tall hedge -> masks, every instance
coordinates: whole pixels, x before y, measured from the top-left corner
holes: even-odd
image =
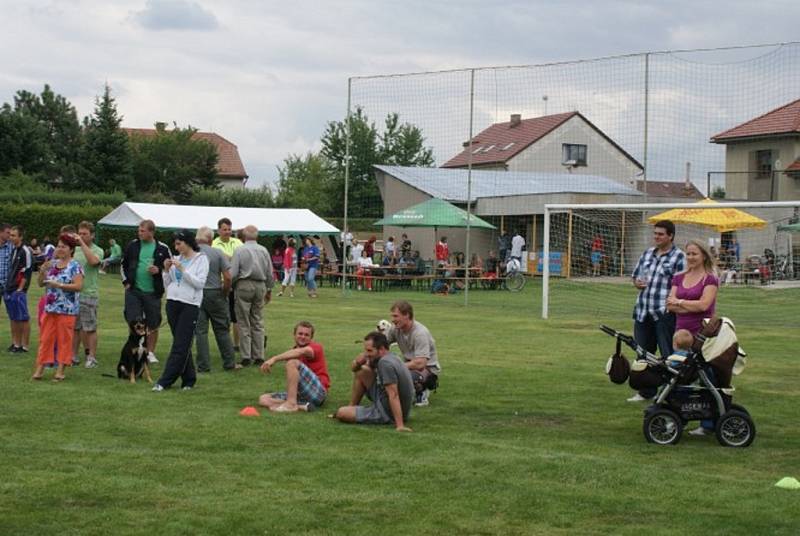
[[[2,203],[0,207],[0,222],[8,223],[14,225],[20,224],[24,226],[27,240],[34,237],[40,240],[45,236],[56,237],[61,226],[69,224],[76,225],[84,219],[95,223],[116,207],[109,205],[46,205],[38,203],[24,204]]]
[[[48,190],[21,190],[0,190],[0,205],[11,204],[33,204],[56,205],[110,205],[115,207],[122,203],[126,200],[124,194],[120,193],[67,192]]]

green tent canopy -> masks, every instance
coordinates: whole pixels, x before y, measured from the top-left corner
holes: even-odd
[[[464,210],[444,200],[433,198],[424,202],[399,211],[374,223],[374,225],[381,226],[415,227],[433,227],[466,228],[469,216],[470,228],[489,229],[495,229],[494,226],[474,215],[470,215]]]
[[[777,230],[780,231],[796,232],[800,232],[800,222],[796,223],[783,225],[778,226]]]

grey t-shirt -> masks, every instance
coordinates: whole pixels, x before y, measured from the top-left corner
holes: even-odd
[[[390,352],[379,360],[376,369],[376,381],[380,391],[380,398],[379,402],[389,416],[393,415],[392,414],[388,396],[385,387],[387,385],[397,385],[404,423],[408,417],[412,403],[415,397],[415,391],[412,378],[409,371],[397,356]]]
[[[230,264],[226,256],[218,249],[205,244],[199,244],[200,250],[207,256],[209,263],[209,270],[204,289],[213,290],[218,290],[222,288],[222,282],[221,273],[230,269]]]
[[[425,357],[427,360],[427,368],[439,376],[441,369],[439,364],[436,350],[435,341],[427,328],[422,324],[415,320],[410,331],[404,332],[393,326],[387,331],[387,338],[389,343],[396,342],[405,360],[409,361],[417,357]]]

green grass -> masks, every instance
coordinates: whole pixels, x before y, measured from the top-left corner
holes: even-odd
[[[326,350],[333,383],[326,409],[313,414],[238,417],[240,408],[254,403],[259,393],[282,386],[283,368],[267,378],[251,368],[234,374],[222,373],[218,355],[212,351],[213,373],[201,376],[196,391],[152,393],[144,382],[133,385],[100,376],[112,372],[127,329],[121,319],[122,293],[116,278],[102,278],[100,369],[70,369],[63,384],[29,381],[34,356],[0,355],[2,459],[0,463],[0,534],[406,534],[797,534],[800,530],[797,503],[800,493],[772,487],[784,475],[800,477],[800,437],[797,430],[800,291],[724,290],[719,301],[737,324],[741,341],[751,356],[749,369],[736,381],[737,401],[751,410],[759,435],[750,449],[725,449],[712,438],[684,438],[675,448],[647,445],[641,433],[643,406],[625,403],[631,389],[609,383],[602,370],[614,342],[595,328],[600,320],[629,331],[632,294],[626,286],[555,283],[552,320],[540,321],[540,286],[530,283],[523,293],[473,292],[467,309],[461,296],[440,297],[416,292],[356,293],[343,297],[338,290],[323,288],[319,300],[278,298],[265,310],[270,350],[279,352],[291,344],[291,327],[298,319],[311,319]],[[413,434],[398,434],[390,427],[347,426],[325,418],[326,413],[347,401],[350,381],[348,363],[360,347],[355,341],[387,314],[391,301],[403,297],[413,301],[418,318],[435,334],[443,368],[441,387],[429,407],[412,411]],[[172,337],[164,330],[157,350],[163,364]],[[0,339],[6,347],[9,327],[2,321]],[[38,299],[38,289],[31,292],[31,305]]]

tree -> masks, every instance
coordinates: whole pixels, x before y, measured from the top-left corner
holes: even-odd
[[[78,154],[82,140],[80,126],[75,108],[66,98],[53,92],[46,83],[40,96],[25,90],[18,91],[14,98],[14,107],[13,112],[22,118],[20,124],[27,124],[26,129],[34,122],[38,125],[31,133],[37,139],[26,142],[29,146],[33,146],[38,152],[34,168],[26,171],[35,173],[48,183],[57,185],[72,183],[78,175]]]
[[[130,196],[134,191],[131,156],[128,136],[120,127],[123,118],[118,114],[115,100],[111,95],[111,88],[106,84],[102,97],[96,98],[94,114],[84,120],[84,143],[80,155],[80,159],[83,175],[79,185],[82,189],[100,192],[122,191]]]
[[[357,217],[379,217],[382,213],[382,204],[380,194],[374,176],[373,165],[380,164],[418,166],[432,166],[434,162],[431,149],[423,147],[425,139],[420,128],[407,123],[399,124],[399,114],[390,113],[386,116],[384,133],[380,136],[374,124],[370,122],[360,106],[345,122],[335,121],[329,122],[321,140],[322,146],[321,155],[328,159],[333,167],[331,190],[339,193],[334,200],[333,210],[337,214],[344,213],[342,203],[347,144],[347,125],[350,131],[349,204],[349,212]]]
[[[7,175],[13,170],[18,170],[24,173],[34,175],[38,174],[51,159],[49,146],[46,141],[46,131],[33,116],[17,113],[7,103],[0,110],[0,175]]]
[[[336,191],[333,187],[334,172],[330,162],[321,155],[310,152],[305,155],[291,155],[284,159],[283,166],[278,168],[279,173],[278,190],[276,198],[277,206],[288,207],[308,208],[319,214],[330,215],[334,214],[338,199],[344,194]]]
[[[181,203],[190,199],[193,189],[198,188],[219,187],[216,169],[218,158],[215,146],[208,141],[192,139],[197,129],[190,127],[181,130],[176,124],[174,129],[168,131],[163,123],[158,123],[154,135],[134,134],[131,138],[132,164],[136,192],[160,193],[168,196]]]
[[[712,190],[711,197],[713,199],[724,199],[726,195],[726,193],[725,188],[722,186],[717,186]]]

